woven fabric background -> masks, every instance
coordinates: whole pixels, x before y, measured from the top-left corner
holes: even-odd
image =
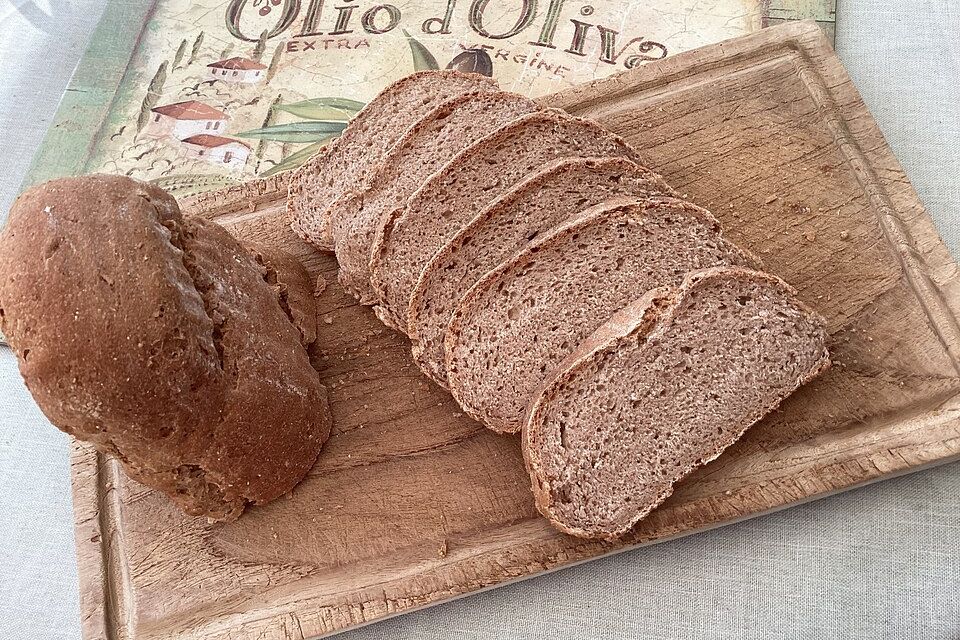
[[[857,490],[730,527],[616,556],[390,620],[341,636],[346,639],[445,638],[505,639],[522,638],[697,638],[960,640],[960,463]],[[836,48],[955,256],[960,256],[960,0],[840,0]],[[79,639],[76,565],[74,558],[67,438],[48,425],[24,389],[10,351],[0,348],[0,639]],[[55,112],[60,97],[103,8],[99,0],[0,0],[0,145],[6,160],[0,175],[0,211],[6,211]]]

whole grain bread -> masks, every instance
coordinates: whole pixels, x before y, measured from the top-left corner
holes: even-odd
[[[775,276],[737,268],[717,268],[688,274],[677,289],[657,289],[624,308],[593,334],[546,380],[532,401],[521,441],[539,512],[564,532],[587,538],[615,538],[623,535],[672,493],[675,484],[698,467],[714,459],[795,390],[829,366],[825,321],[795,298],[795,291]]]
[[[392,212],[378,228],[371,259],[371,278],[379,305],[376,313],[391,325],[405,329],[408,309],[413,290],[424,268],[438,250],[494,200],[523,180],[558,158],[590,156],[624,157],[642,164],[637,154],[624,140],[592,123],[556,110],[549,110],[525,116],[464,150],[414,194],[407,205]]]
[[[478,140],[498,130],[517,118],[540,109],[535,102],[523,96],[506,92],[479,92],[459,96],[440,105],[409,129],[384,157],[376,168],[369,171],[364,186],[350,198],[342,198],[330,208],[335,249],[340,268],[339,279],[344,288],[365,304],[374,303],[369,267],[375,230],[384,216],[397,206],[405,203],[416,190],[458,153]]]
[[[411,296],[406,324],[413,344],[413,358],[424,372],[441,386],[447,386],[443,344],[446,328],[454,309],[469,289],[485,274],[562,222],[612,197],[629,196],[674,195],[673,191],[658,175],[628,159],[616,158],[563,158],[550,164],[543,170],[531,176],[497,199],[447,243],[431,260],[424,269]]]
[[[295,172],[290,180],[287,207],[293,230],[307,242],[322,250],[334,250],[329,208],[341,198],[349,195],[364,183],[368,171],[375,166],[409,128],[440,103],[462,93],[497,90],[496,81],[481,75],[442,70],[413,73],[388,86],[358,113],[338,138],[334,140]]]
[[[132,477],[167,494],[184,512],[224,521],[238,517],[248,503],[266,503],[292,489],[311,468],[332,427],[326,394],[302,344],[317,333],[301,289],[310,281],[301,267],[288,258],[252,255],[219,226],[203,220],[182,218],[175,200],[157,187],[124,177],[92,176],[52,181],[21,194],[0,237],[0,324],[18,358],[21,374],[39,406],[55,426],[117,458]]]
[[[722,238],[719,223],[705,210],[674,198],[619,199],[597,206],[561,226],[485,276],[466,295],[453,314],[445,338],[446,363],[450,392],[466,412],[497,432],[518,432],[522,426],[525,408],[536,389],[577,345],[619,309],[653,288],[678,284],[687,272],[708,267],[732,265],[757,266],[757,260]]]
[[[317,341],[317,314],[315,294],[315,286],[303,265],[292,256],[282,251],[253,244],[248,244],[244,247],[265,270],[264,280],[274,289],[278,302],[298,332],[301,344],[307,349]]]

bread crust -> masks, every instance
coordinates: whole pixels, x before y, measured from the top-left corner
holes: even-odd
[[[290,490],[308,472],[331,428],[325,392],[301,342],[310,339],[310,310],[302,299],[294,303],[302,330],[297,328],[281,304],[279,289],[265,280],[270,271],[218,225],[202,220],[182,218],[175,200],[156,186],[122,177],[98,175],[52,181],[23,193],[14,205],[0,241],[0,322],[17,357],[24,380],[44,414],[59,428],[119,459],[130,476],[167,494],[186,512],[226,521],[237,517],[248,503],[264,503]],[[275,259],[276,283],[306,282],[306,272],[290,258]],[[275,389],[278,379],[288,383],[285,389]]]
[[[572,525],[556,514],[554,498],[549,485],[550,479],[544,471],[541,451],[536,445],[535,440],[543,426],[544,413],[549,405],[579,373],[592,367],[605,354],[621,348],[642,348],[661,334],[675,321],[684,299],[695,293],[698,288],[717,278],[731,278],[754,282],[764,281],[779,289],[789,303],[822,327],[825,335],[825,321],[813,310],[797,298],[796,291],[780,278],[767,273],[741,267],[715,267],[688,273],[681,285],[675,288],[665,287],[653,290],[619,312],[578,346],[539,388],[530,401],[521,437],[522,453],[529,474],[537,510],[561,531],[578,537],[611,540],[622,537],[673,493],[674,482],[652,502],[636,513],[632,519],[619,528],[610,530],[586,529]],[[825,347],[819,360],[774,404],[756,412],[743,422],[746,426],[740,434],[734,434],[712,455],[681,471],[681,477],[714,460],[739,439],[747,429],[775,409],[791,393],[827,370],[831,363],[828,351]]]
[[[613,540],[620,536],[620,532],[604,535],[571,526],[553,513],[553,498],[542,466],[541,451],[530,443],[531,435],[541,420],[545,408],[559,393],[563,385],[597,356],[613,348],[611,344],[617,340],[631,335],[644,342],[665,310],[678,301],[678,290],[667,287],[661,287],[650,291],[615,315],[582,343],[558,367],[555,375],[542,383],[532,397],[527,412],[528,416],[521,431],[521,448],[524,461],[529,475],[536,508],[555,527],[567,534],[579,537]]]
[[[257,244],[250,244],[245,247],[263,267],[266,271],[264,278],[267,283],[273,287],[280,305],[299,333],[301,345],[306,349],[316,342],[318,329],[314,289],[314,285],[308,273],[301,263],[285,252]]]

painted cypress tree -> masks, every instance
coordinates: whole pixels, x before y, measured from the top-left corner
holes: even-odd
[[[185,54],[187,45],[188,43],[186,39],[183,39],[180,44],[176,52],[171,66],[171,70],[177,69],[182,61]]]
[[[268,30],[264,30],[260,35],[252,54],[252,59],[259,62],[264,54],[269,33]]]
[[[285,44],[281,42],[276,48],[273,54],[265,76],[265,82],[269,83],[276,73],[281,59],[282,50]]]
[[[265,128],[274,124],[276,117],[276,111],[275,107],[281,103],[282,99],[282,94],[278,94],[272,102],[262,123],[261,127]],[[260,174],[260,167],[268,142],[267,140],[261,139],[258,142],[254,151],[254,157],[256,162],[255,173]]]
[[[190,56],[188,61],[187,66],[191,65],[196,59],[202,45],[205,33],[201,31],[195,40],[192,47]]]
[[[149,121],[151,111],[161,96],[167,77],[168,62],[164,61],[158,68],[154,76],[148,86],[144,100],[143,100],[137,122],[136,131],[139,134]]]

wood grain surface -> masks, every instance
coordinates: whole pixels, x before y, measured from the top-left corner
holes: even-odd
[[[310,249],[291,234],[283,217],[283,177],[199,198],[185,205],[192,213],[214,217],[241,238],[266,242],[294,253],[328,285],[318,297],[320,337],[312,357],[331,393],[335,432],[308,479],[287,496],[266,507],[252,509],[236,523],[212,525],[180,515],[164,498],[123,477],[115,463],[78,445],[73,465],[84,635],[88,639],[293,640],[318,636],[634,546],[703,530],[960,457],[960,340],[957,268],[822,32],[812,23],[793,23],[688,53],[543,100],[578,115],[588,116],[627,138],[672,185],[720,217],[730,236],[757,254],[829,320],[834,368],[794,396],[716,461],[695,473],[621,544],[587,542],[557,533],[535,512],[516,437],[494,435],[463,415],[447,394],[424,378],[410,360],[408,340],[387,329],[337,286],[335,259]]]

